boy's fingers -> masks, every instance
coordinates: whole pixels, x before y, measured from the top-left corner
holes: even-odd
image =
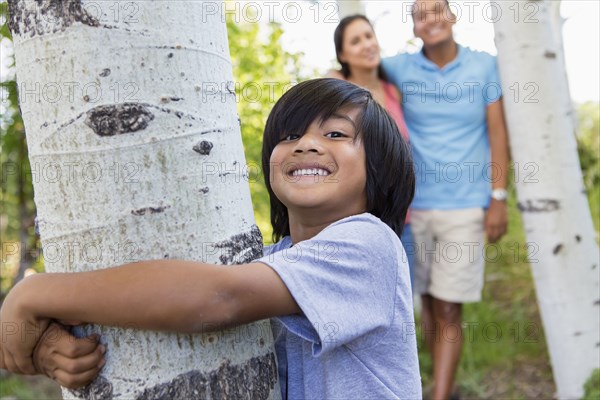
[[[57,343],[56,350],[57,353],[69,358],[76,358],[84,356],[91,353],[95,351],[98,346],[98,342],[99,338],[97,335],[84,338],[77,338],[71,335],[70,340],[64,340]]]
[[[75,389],[80,388],[87,385],[92,382],[99,373],[104,363],[102,363],[94,367],[89,370],[76,374],[71,374],[65,371],[59,369],[54,371],[53,379],[59,383],[60,385],[70,389]]]
[[[78,358],[70,358],[57,354],[54,358],[54,363],[59,370],[62,370],[70,374],[75,375],[85,372],[98,366],[104,358],[104,353],[103,348],[100,344],[93,352]]]

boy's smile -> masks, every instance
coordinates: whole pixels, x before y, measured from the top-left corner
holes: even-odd
[[[278,199],[287,207],[291,224],[297,217],[304,222],[313,222],[328,223],[352,215],[358,214],[366,211],[366,159],[364,147],[357,135],[355,122],[360,110],[354,109],[348,111],[340,111],[321,123],[313,121],[306,132],[302,136],[290,135],[279,142],[273,150],[270,160],[271,186]]]

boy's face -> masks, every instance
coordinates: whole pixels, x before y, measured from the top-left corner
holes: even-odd
[[[355,123],[359,110],[353,109],[349,111],[340,111],[320,124],[314,120],[303,136],[289,136],[278,143],[273,150],[270,159],[270,177],[272,190],[279,200],[287,207],[290,220],[316,219],[325,222],[332,222],[348,216],[366,212],[366,156],[362,141],[356,139]]]
[[[412,14],[414,25],[414,32],[415,36],[423,40],[424,46],[428,47],[432,47],[445,42],[452,40],[452,28],[456,21],[455,17],[452,13],[446,1],[434,0],[416,0],[413,6]]]

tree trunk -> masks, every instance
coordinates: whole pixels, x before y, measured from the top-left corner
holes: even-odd
[[[34,179],[35,199],[47,272],[69,272],[104,268],[142,259],[178,258],[224,264],[245,263],[262,255],[262,240],[253,218],[234,93],[226,30],[219,2],[185,1],[40,1],[14,0],[9,3],[21,103]],[[109,356],[101,377],[83,391],[63,391],[67,398],[109,399],[208,398],[279,398],[276,363],[268,320],[225,332],[194,336],[102,327],[93,327],[108,345]]]
[[[562,46],[558,24],[552,19],[550,1],[532,1],[504,2],[493,2],[496,9],[502,11],[495,19],[496,43],[512,152],[515,165],[518,205],[522,213],[528,244],[529,255],[559,398],[580,398],[583,393],[583,383],[599,365],[598,353],[600,345],[600,314],[598,258],[599,253],[577,154],[573,112],[566,76]]]
[[[365,15],[365,10],[364,5],[361,0],[337,0],[338,10],[338,14],[340,19],[344,18],[344,17],[352,15],[359,14]]]

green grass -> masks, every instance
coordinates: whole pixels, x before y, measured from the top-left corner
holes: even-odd
[[[590,377],[587,381],[584,386],[584,395],[582,400],[600,400],[600,369],[595,369]]]
[[[34,377],[30,376],[24,377],[5,373],[9,375],[5,377],[0,377],[0,398],[15,398],[19,400],[40,400],[61,399],[60,390],[56,383],[47,378],[39,376]]]

